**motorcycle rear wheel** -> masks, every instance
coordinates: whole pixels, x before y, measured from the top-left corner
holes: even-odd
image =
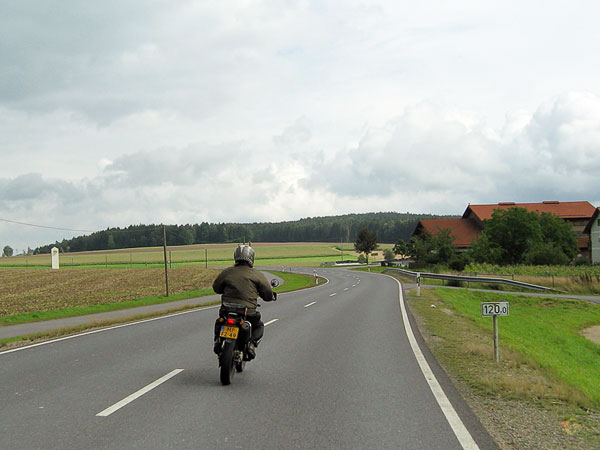
[[[223,347],[222,351],[219,356],[220,370],[220,380],[223,385],[230,385],[235,373],[235,368],[233,354],[234,348],[234,344],[231,342],[226,342]]]

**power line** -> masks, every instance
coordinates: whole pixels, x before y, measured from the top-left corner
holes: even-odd
[[[119,229],[95,230],[74,229],[34,224],[17,221],[6,219],[0,218],[0,221],[16,224],[23,225],[40,228],[51,229],[65,231],[85,232],[89,233],[110,232],[110,233],[137,232],[138,230]],[[153,225],[154,226],[147,225],[149,226],[141,225],[147,230],[162,229],[162,224],[161,226]],[[174,225],[165,225],[168,227],[172,227]]]
[[[0,221],[16,224],[23,225],[40,228],[51,229],[65,231],[87,232],[88,232],[92,233],[96,231],[91,230],[75,229],[56,227],[41,225],[33,224],[6,219],[0,218]]]

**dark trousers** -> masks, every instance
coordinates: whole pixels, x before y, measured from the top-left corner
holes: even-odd
[[[264,332],[264,324],[261,319],[261,315],[258,311],[253,315],[248,314],[245,319],[251,324],[252,328],[252,333],[251,340],[257,344],[262,339]],[[219,335],[220,329],[222,324],[217,320],[215,323],[215,330],[214,328],[215,340]],[[219,311],[219,317],[226,318],[227,316],[227,310],[221,307]]]

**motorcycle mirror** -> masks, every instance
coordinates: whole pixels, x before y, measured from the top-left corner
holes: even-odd
[[[273,288],[277,287],[278,285],[279,287],[279,281],[276,279],[271,279],[270,283]]]

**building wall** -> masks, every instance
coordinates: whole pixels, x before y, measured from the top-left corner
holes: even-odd
[[[600,264],[600,216],[596,216],[590,230],[590,242],[591,250],[590,248],[591,262],[594,264]]]

